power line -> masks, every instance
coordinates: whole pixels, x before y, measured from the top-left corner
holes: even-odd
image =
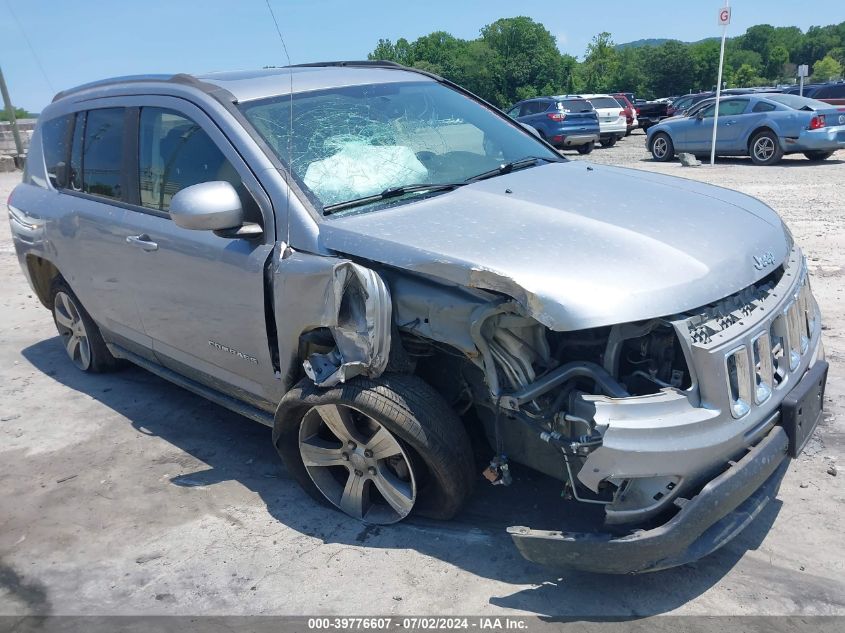
[[[7,0],[6,0],[5,4],[17,25],[44,79],[52,93],[55,93],[56,91],[49,79],[44,67],[41,62],[39,57],[36,52],[24,29],[22,24],[15,13]]]

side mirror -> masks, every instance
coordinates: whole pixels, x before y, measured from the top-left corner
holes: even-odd
[[[534,135],[539,138],[542,139],[542,137],[537,129],[532,126],[525,123],[519,123],[521,126]]]
[[[169,212],[174,222],[184,229],[217,231],[237,228],[244,224],[244,215],[241,201],[235,189],[228,181],[212,181],[189,186],[176,193],[171,200]]]
[[[703,110],[702,112],[701,110],[696,113],[695,117],[698,121],[702,121],[704,118]]]

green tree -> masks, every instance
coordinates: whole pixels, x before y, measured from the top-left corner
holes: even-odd
[[[506,106],[520,99],[520,95],[531,94],[546,94],[559,92],[563,80],[562,73],[561,56],[554,37],[544,26],[527,17],[522,16],[501,19],[481,29],[481,39],[495,55],[498,84],[495,93],[491,98],[497,105]]]
[[[718,40],[707,40],[694,44],[689,47],[693,63],[692,79],[690,88],[694,90],[708,90],[716,84],[718,75],[720,45]]]
[[[775,80],[784,76],[784,67],[789,61],[789,53],[786,47],[782,45],[776,45],[770,50],[766,66],[765,77]]]
[[[649,83],[651,94],[656,97],[664,97],[688,92],[692,87],[692,77],[694,69],[694,61],[687,45],[673,39],[653,49],[648,59]]]
[[[638,95],[645,94],[650,89],[647,82],[648,76],[645,66],[644,48],[627,47],[617,51],[618,62],[616,75],[613,79],[613,89],[628,92],[632,92]]]
[[[766,81],[758,76],[754,68],[748,64],[742,64],[733,74],[733,78],[731,84],[734,87],[751,87],[760,85]]]
[[[14,110],[16,119],[35,118],[35,115],[29,112],[23,108],[15,107]],[[9,117],[8,113],[5,108],[0,108],[0,121],[9,121]]]
[[[613,88],[613,83],[618,74],[619,58],[613,41],[609,32],[602,32],[595,36],[587,48],[582,70],[582,75],[586,90],[592,92],[607,92]]]
[[[768,24],[760,24],[748,28],[743,36],[741,36],[741,45],[743,49],[757,52],[763,59],[767,58],[774,43],[776,33],[774,27]]]
[[[813,81],[822,82],[831,80],[841,78],[843,74],[843,66],[835,59],[829,55],[813,64],[813,73],[811,79]]]
[[[820,60],[824,58],[832,48],[843,45],[843,36],[840,34],[838,26],[831,25],[823,27],[812,26],[807,30],[801,51],[800,63],[808,63],[812,60]]]

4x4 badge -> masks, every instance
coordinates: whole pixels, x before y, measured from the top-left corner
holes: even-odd
[[[753,256],[754,264],[755,269],[762,270],[767,267],[772,266],[776,263],[773,253],[771,251],[763,252],[760,256]]]

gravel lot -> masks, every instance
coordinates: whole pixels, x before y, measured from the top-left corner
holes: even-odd
[[[824,311],[826,348],[831,365],[825,421],[804,455],[792,465],[776,501],[731,545],[697,564],[641,577],[605,577],[550,572],[521,560],[500,527],[516,522],[509,504],[526,498],[515,489],[482,488],[468,511],[457,521],[443,525],[416,520],[387,529],[365,528],[311,502],[286,475],[270,445],[270,431],[137,369],[106,376],[85,376],[71,365],[58,343],[50,314],[40,305],[20,274],[5,221],[0,222],[0,443],[0,614],[507,614],[524,613],[592,618],[665,614],[845,614],[845,559],[842,529],[845,473],[827,474],[838,460],[843,466],[843,420],[845,416],[845,308],[842,279],[845,272],[845,150],[819,166],[799,157],[770,168],[753,167],[748,159],[721,160],[716,167],[684,168],[677,163],[655,164],[649,160],[639,131],[610,149],[597,149],[587,158],[568,152],[569,157],[666,173],[728,186],[761,198],[784,216],[811,263],[814,289]],[[0,174],[0,197],[4,202],[20,175]],[[537,503],[557,503],[555,496],[536,496]]]

